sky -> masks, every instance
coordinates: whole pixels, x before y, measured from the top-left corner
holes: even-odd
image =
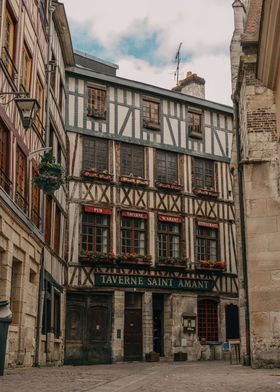
[[[233,30],[233,19],[232,0],[115,0],[63,0],[67,15],[74,49],[86,52],[103,59],[119,65],[118,76],[170,89],[177,84],[174,75],[176,68],[175,57],[180,43],[182,41],[179,79],[184,79],[187,71],[191,71],[206,79],[206,99],[217,102],[232,105],[231,98],[229,46]]]

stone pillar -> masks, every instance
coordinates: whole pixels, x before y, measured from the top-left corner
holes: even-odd
[[[152,297],[152,293],[150,292],[145,292],[143,295],[143,308],[142,312],[143,316],[143,354],[145,357],[145,354],[151,352],[149,351],[153,351],[153,310]]]
[[[173,322],[172,305],[173,295],[172,294],[164,296],[164,353],[166,357],[171,357],[173,356],[172,337]]]
[[[124,340],[124,323],[125,301],[125,292],[117,290],[114,292],[113,303],[113,308],[112,331],[112,358],[113,362],[122,361],[124,356],[123,342]]]

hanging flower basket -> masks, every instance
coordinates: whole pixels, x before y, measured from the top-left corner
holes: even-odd
[[[64,173],[64,169],[60,164],[56,163],[54,158],[51,153],[45,153],[38,168],[38,173],[33,179],[33,183],[40,187],[44,193],[49,194],[53,194],[55,190],[59,189],[64,182],[63,173]]]

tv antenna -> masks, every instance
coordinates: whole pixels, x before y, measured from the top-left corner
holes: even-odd
[[[176,78],[176,84],[178,87],[179,81],[179,73],[181,57],[180,56],[180,52],[182,44],[182,42],[180,42],[178,49],[176,53],[175,59],[175,63],[176,61],[177,63],[176,69],[174,73],[174,78]]]

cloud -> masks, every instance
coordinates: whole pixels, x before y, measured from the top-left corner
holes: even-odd
[[[163,88],[172,78],[172,73],[175,69],[174,59],[179,43],[183,42],[181,52],[182,64],[181,69],[185,71],[190,70],[199,74],[207,79],[208,93],[209,97],[219,97],[221,101],[229,103],[230,87],[228,49],[233,29],[232,0],[181,0],[166,2],[159,0],[144,0],[140,2],[124,0],[79,0],[66,0],[65,5],[73,38],[74,48],[87,51],[94,55],[119,64],[120,68],[118,75],[137,80],[150,80],[152,84],[157,84],[153,81],[161,80]],[[227,66],[228,70],[222,68]]]

